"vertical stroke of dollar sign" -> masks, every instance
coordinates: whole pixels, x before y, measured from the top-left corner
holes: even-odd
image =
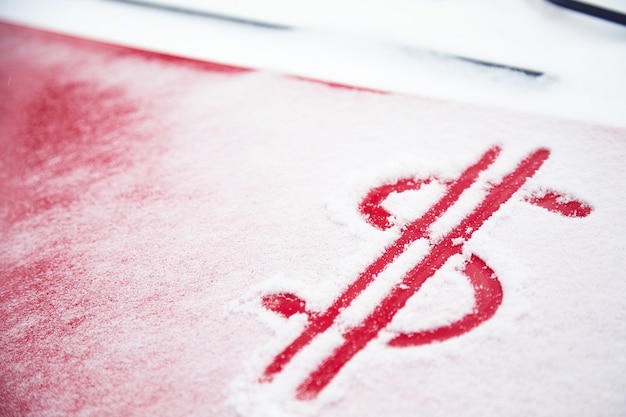
[[[430,251],[412,268],[403,277],[361,323],[341,334],[343,342],[313,370],[297,388],[297,398],[303,400],[314,399],[332,380],[347,362],[379,334],[413,295],[418,291],[424,282],[435,274],[449,258],[462,253],[463,245],[472,235],[538,171],[551,154],[548,149],[538,149],[527,156],[497,184],[490,186],[481,202],[448,233],[436,239],[429,238],[429,227],[458,201],[462,194],[476,182],[480,174],[493,164],[501,152],[500,147],[495,146],[486,151],[475,163],[465,169],[457,179],[450,181],[440,181],[446,188],[446,193],[419,218],[402,227],[398,238],[348,286],[324,312],[306,313],[304,302],[292,294],[282,293],[267,296],[262,300],[265,307],[287,316],[297,312],[309,314],[308,323],[299,336],[278,353],[264,371],[259,382],[269,382],[288,365],[295,356],[314,339],[332,326],[337,318],[378,275],[404,252],[410,244],[421,238],[429,239]],[[465,263],[462,271],[474,288],[475,307],[471,313],[446,326],[414,333],[403,333],[388,341],[389,345],[398,347],[413,346],[449,339],[469,331],[494,315],[502,300],[502,288],[493,270],[473,253]],[[391,227],[390,215],[381,205],[389,193],[417,189],[436,178],[429,178],[425,180],[405,179],[375,188],[369,192],[359,207],[362,214],[373,226],[383,229]],[[584,217],[592,211],[590,206],[552,191],[548,191],[525,201],[569,217]]]

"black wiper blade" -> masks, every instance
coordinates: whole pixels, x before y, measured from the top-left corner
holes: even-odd
[[[216,20],[220,20],[235,23],[248,25],[267,29],[280,30],[291,30],[295,28],[289,26],[265,22],[222,14],[175,6],[138,0],[107,0],[138,6],[161,10],[194,16],[202,17]]]
[[[210,12],[146,1],[138,0],[106,0],[137,6],[183,14],[211,19],[252,26],[259,28],[286,31],[296,31],[301,29],[297,27],[272,23],[223,14]],[[455,54],[445,53],[434,51],[427,51],[427,52],[447,58],[461,61],[485,67],[510,71],[534,78],[543,77],[545,73],[537,70],[483,60]],[[411,49],[416,49],[412,46]]]
[[[626,26],[626,14],[625,14],[606,8],[599,7],[591,4],[574,0],[547,0],[552,4],[595,17]]]

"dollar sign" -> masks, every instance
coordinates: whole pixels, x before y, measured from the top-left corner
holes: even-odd
[[[361,214],[373,226],[382,230],[393,227],[392,218],[382,204],[391,193],[420,189],[423,185],[436,181],[446,187],[446,193],[419,218],[401,227],[399,237],[350,284],[344,290],[326,310],[321,312],[308,312],[304,300],[290,293],[271,294],[263,297],[262,304],[267,308],[287,317],[297,313],[308,314],[308,323],[299,336],[275,356],[262,375],[259,382],[269,382],[306,346],[316,337],[330,328],[340,314],[386,267],[392,263],[416,240],[426,238],[430,243],[430,250],[391,290],[362,322],[342,333],[343,342],[313,370],[297,388],[297,398],[303,400],[314,399],[332,380],[349,360],[379,334],[422,285],[440,269],[449,258],[462,253],[463,246],[481,226],[531,178],[550,156],[550,150],[542,148],[535,150],[520,162],[515,169],[503,177],[500,183],[490,186],[483,199],[474,210],[460,221],[458,225],[442,237],[433,240],[429,235],[429,227],[445,213],[478,178],[479,174],[491,166],[500,154],[502,148],[495,146],[486,151],[475,163],[465,169],[457,179],[446,181],[433,177],[421,180],[408,178],[374,188],[365,197],[359,207]],[[475,254],[471,254],[462,267],[462,271],[474,289],[475,305],[473,311],[451,324],[414,333],[400,333],[387,343],[394,347],[408,347],[446,340],[469,331],[493,316],[502,302],[503,294],[501,285],[493,270]],[[526,199],[529,203],[569,217],[584,217],[591,212],[591,206],[553,191],[545,191]]]

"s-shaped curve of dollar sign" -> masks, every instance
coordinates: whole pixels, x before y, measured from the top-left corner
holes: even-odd
[[[418,189],[424,185],[436,181],[445,187],[446,191],[420,218],[400,227],[398,238],[383,251],[335,300],[324,312],[308,312],[304,301],[291,293],[278,293],[263,297],[263,306],[287,317],[298,312],[308,314],[308,322],[300,334],[272,359],[261,376],[260,383],[269,382],[288,365],[300,351],[332,326],[338,317],[376,277],[400,256],[412,243],[421,238],[429,239],[429,252],[410,269],[363,321],[342,333],[342,341],[304,380],[296,389],[297,398],[303,400],[314,399],[332,380],[349,360],[377,336],[420,288],[424,282],[435,274],[449,258],[462,253],[464,243],[539,170],[550,155],[549,149],[537,149],[525,158],[497,184],[490,184],[482,201],[454,227],[443,236],[435,238],[430,237],[430,226],[458,201],[462,194],[478,180],[479,175],[495,162],[502,149],[496,145],[486,151],[476,162],[467,168],[455,180],[444,180],[433,177],[422,179],[408,178],[373,188],[364,198],[358,208],[368,223],[382,230],[393,227],[392,217],[382,204],[391,193]],[[462,267],[462,272],[468,279],[474,290],[475,305],[473,311],[451,324],[419,332],[399,334],[387,343],[391,346],[400,347],[415,346],[448,339],[469,331],[493,316],[502,302],[503,292],[499,281],[493,270],[475,254],[471,254]],[[591,213],[590,205],[553,191],[544,191],[525,199],[530,203],[568,217],[584,217]]]

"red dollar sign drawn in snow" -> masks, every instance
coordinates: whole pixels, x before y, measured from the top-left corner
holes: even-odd
[[[327,386],[349,360],[378,335],[422,285],[440,269],[449,258],[462,253],[463,245],[474,233],[536,173],[551,154],[548,149],[539,149],[531,153],[497,184],[489,186],[481,202],[448,233],[436,239],[429,237],[429,227],[447,211],[478,178],[479,174],[491,166],[500,154],[500,147],[492,147],[456,179],[446,181],[433,177],[421,180],[410,178],[373,188],[365,197],[359,207],[361,213],[370,224],[382,230],[392,227],[391,214],[381,205],[391,193],[418,189],[426,184],[436,181],[446,187],[446,193],[419,218],[401,227],[398,238],[349,285],[324,312],[308,312],[304,301],[291,293],[281,293],[265,296],[262,303],[265,307],[288,317],[296,313],[308,313],[308,323],[299,336],[273,358],[259,381],[268,382],[281,372],[296,355],[315,338],[330,328],[343,310],[389,265],[393,262],[415,241],[422,238],[430,239],[430,250],[359,324],[343,332],[343,342],[313,370],[297,388],[297,398],[302,400],[313,399]],[[418,332],[399,334],[387,343],[391,346],[400,347],[415,346],[448,339],[469,331],[493,316],[502,302],[503,293],[501,285],[493,270],[479,257],[472,253],[462,267],[462,272],[468,279],[474,290],[475,305],[473,311],[451,324]],[[585,217],[592,211],[590,206],[556,192],[545,191],[525,200],[530,203],[568,217]]]

